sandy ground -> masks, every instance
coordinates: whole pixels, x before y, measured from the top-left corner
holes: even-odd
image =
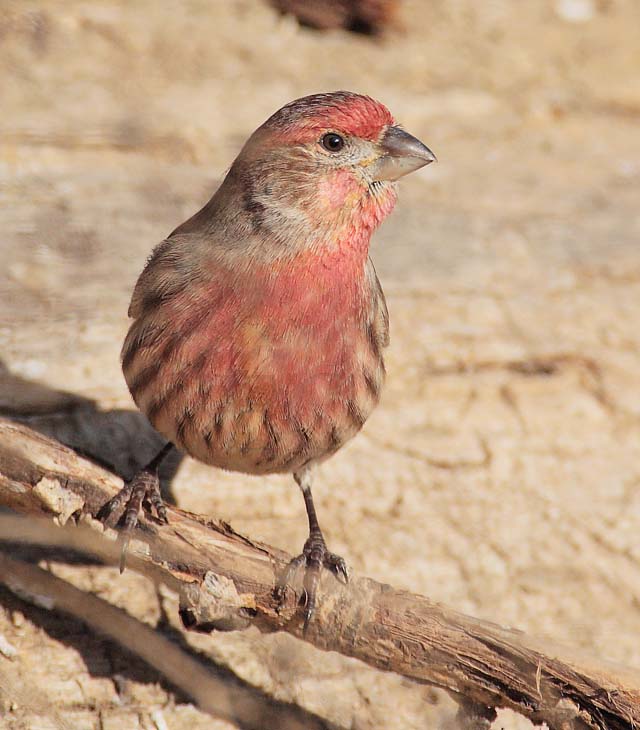
[[[402,183],[400,206],[375,238],[374,259],[388,299],[393,329],[383,402],[358,438],[323,467],[314,494],[331,548],[346,556],[356,571],[422,593],[466,612],[577,646],[602,657],[640,667],[640,136],[640,5],[634,0],[543,0],[539,2],[446,0],[404,2],[401,27],[379,41],[338,32],[319,34],[257,2],[214,0],[170,3],[79,0],[31,2],[24,0],[0,8],[0,253],[0,408],[31,419],[32,423],[130,474],[158,442],[133,407],[117,363],[130,291],[150,249],[208,198],[248,134],[281,104],[306,93],[347,87],[385,101],[399,120],[436,152],[440,161]],[[232,728],[197,711],[140,662],[73,622],[1,594],[0,632],[19,652],[13,660],[0,657],[4,728],[49,728],[31,689],[74,728]],[[445,695],[305,646],[287,637],[249,633],[187,639],[192,646],[278,697],[292,699],[350,729],[448,728],[456,708]],[[179,506],[225,518],[237,529],[296,553],[307,535],[302,500],[289,477],[258,479],[218,472],[186,459],[178,467],[170,489]],[[54,570],[154,624],[176,623],[172,604],[134,574],[58,565]],[[513,730],[529,724],[503,713],[493,727]]]

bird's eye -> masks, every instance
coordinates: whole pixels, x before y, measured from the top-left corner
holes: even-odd
[[[321,143],[325,149],[331,152],[339,152],[343,148],[345,143],[343,137],[335,133],[331,132],[326,134],[322,137]]]

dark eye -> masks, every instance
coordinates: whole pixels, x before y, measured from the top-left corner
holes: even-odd
[[[343,137],[335,133],[331,132],[324,135],[321,141],[324,148],[331,152],[338,152],[343,148],[345,143]]]

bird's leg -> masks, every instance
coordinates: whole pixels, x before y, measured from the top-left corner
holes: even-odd
[[[292,559],[280,576],[276,589],[277,595],[282,597],[286,586],[290,583],[301,566],[305,564],[304,585],[306,596],[304,616],[304,631],[306,631],[315,611],[317,591],[322,567],[327,568],[339,579],[346,583],[349,579],[348,568],[343,558],[331,552],[327,548],[317,517],[311,491],[311,469],[307,468],[294,474],[294,478],[302,490],[309,523],[309,536],[300,555]]]
[[[103,505],[97,515],[97,519],[101,521],[106,525],[111,526],[113,521],[112,516],[123,510],[117,524],[120,529],[119,540],[121,544],[120,573],[124,570],[127,550],[131,535],[137,524],[141,508],[150,513],[154,512],[161,522],[168,523],[167,511],[161,496],[158,472],[159,465],[173,448],[173,444],[168,442],[144,468],[134,475],[117,494]]]

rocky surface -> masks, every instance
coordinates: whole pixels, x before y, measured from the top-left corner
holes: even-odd
[[[388,299],[393,333],[384,400],[359,437],[323,467],[314,493],[331,548],[347,557],[354,569],[494,621],[558,640],[621,663],[640,666],[640,320],[640,146],[639,5],[633,0],[564,0],[539,2],[443,0],[404,2],[400,27],[377,41],[339,31],[318,34],[260,2],[211,0],[168,5],[111,0],[6,2],[0,11],[0,252],[0,407],[129,474],[152,452],[158,440],[133,409],[118,364],[130,290],[151,248],[208,198],[248,134],[275,109],[296,96],[340,87],[368,93],[386,102],[399,120],[436,152],[440,161],[402,183],[400,205],[376,237],[373,256]],[[28,606],[2,592],[0,633],[18,651],[13,660],[0,655],[3,721],[9,728],[231,728],[196,710],[139,661],[72,621]],[[290,698],[350,729],[453,727],[454,704],[441,693],[309,648],[286,636],[264,637],[250,632],[210,637],[186,635],[190,645],[280,698]],[[171,494],[181,507],[225,518],[237,529],[296,553],[307,535],[302,500],[290,477],[259,479],[214,471],[187,459],[171,465]],[[122,606],[152,625],[177,625],[172,599],[128,571],[56,565],[56,572]],[[504,712],[493,727],[527,728],[528,724]]]

